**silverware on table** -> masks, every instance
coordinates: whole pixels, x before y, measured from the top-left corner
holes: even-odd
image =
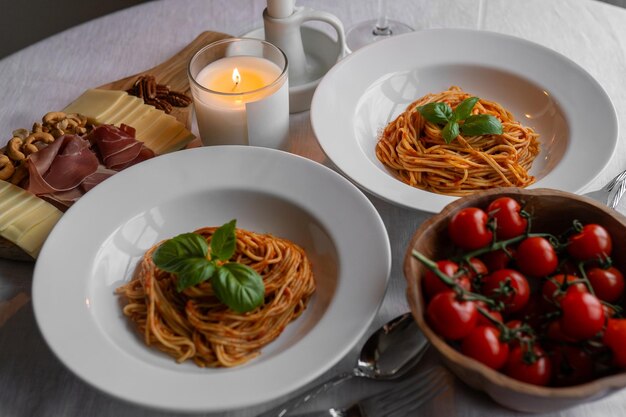
[[[624,170],[611,180],[609,183],[599,190],[587,193],[585,195],[601,202],[614,209],[616,208],[621,198],[626,191],[626,170]]]
[[[423,356],[429,345],[426,338],[419,329],[410,313],[406,313],[391,320],[372,334],[363,346],[355,367],[351,372],[339,374],[279,406],[272,409],[257,417],[281,417],[335,387],[354,377],[362,377],[377,380],[388,380],[403,375],[415,365]]]
[[[418,373],[403,381],[392,388],[358,402],[346,408],[330,408],[329,410],[297,415],[293,417],[407,417],[418,408],[431,399],[435,397],[448,388],[448,379],[447,372],[441,367],[437,366],[426,371]]]

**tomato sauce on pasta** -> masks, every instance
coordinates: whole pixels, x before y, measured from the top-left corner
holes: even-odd
[[[292,242],[266,234],[260,234],[236,228],[236,250],[231,260],[249,266],[261,275],[265,288],[265,299],[262,305],[247,313],[235,313],[215,297],[210,280],[178,292],[176,288],[176,275],[161,270],[153,263],[152,254],[161,244],[155,245],[147,251],[139,265],[132,280],[115,290],[124,302],[123,312],[136,326],[146,343],[172,356],[179,362],[191,360],[201,367],[231,367],[245,363],[260,354],[261,348],[277,338],[287,325],[303,313],[315,288],[311,264],[302,248]],[[217,227],[207,227],[195,231],[210,243],[211,237]]]
[[[536,179],[528,173],[539,150],[538,134],[531,128],[524,126],[514,119],[512,114],[496,102],[480,99],[473,108],[472,114],[489,114],[497,118],[502,124],[504,133],[465,137],[461,134],[449,143],[442,138],[440,126],[425,120],[416,108],[428,103],[445,102],[454,110],[459,103],[472,96],[454,85],[449,89],[439,93],[426,95],[413,102],[394,120],[388,124],[380,136],[375,149],[377,158],[402,181],[412,186],[437,193],[458,196],[470,194],[476,191],[496,187],[525,187],[533,183]]]

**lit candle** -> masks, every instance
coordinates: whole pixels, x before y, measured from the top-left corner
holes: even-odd
[[[288,104],[288,85],[286,71],[286,61],[282,68],[268,58],[248,54],[222,57],[211,62],[194,72],[193,61],[202,50],[192,60],[190,67],[191,83],[199,132],[204,145],[219,145],[230,144],[264,146],[276,148],[284,148],[288,134],[289,117]],[[263,42],[250,39],[229,40],[229,41],[244,42]]]

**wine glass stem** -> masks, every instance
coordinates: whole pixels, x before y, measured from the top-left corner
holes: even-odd
[[[391,35],[391,31],[388,23],[387,10],[387,0],[378,0],[378,17],[377,21],[373,30],[373,34],[376,36],[387,36]]]

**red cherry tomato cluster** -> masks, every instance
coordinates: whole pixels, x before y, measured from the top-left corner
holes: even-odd
[[[421,280],[427,304],[425,317],[433,330],[466,355],[513,378],[535,385],[567,386],[583,383],[626,367],[626,318],[622,318],[621,302],[624,297],[625,287],[623,274],[611,264],[612,246],[611,236],[601,224],[582,224],[574,219],[571,228],[556,236],[546,232],[533,230],[530,216],[514,198],[502,197],[493,200],[487,208],[471,207],[459,210],[448,223],[448,234],[456,249],[454,257],[433,261],[416,251],[412,254],[430,269]]]

